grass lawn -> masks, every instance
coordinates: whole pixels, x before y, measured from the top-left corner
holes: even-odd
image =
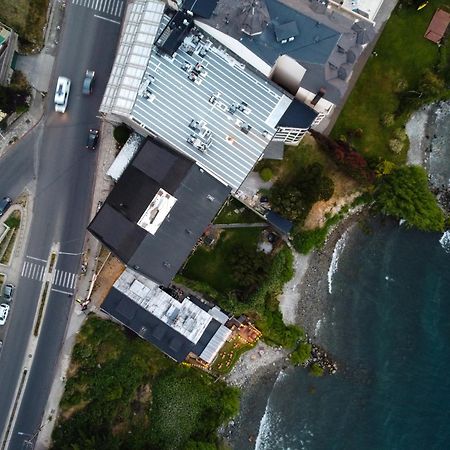
[[[43,29],[46,23],[46,18],[48,6],[48,0],[1,0],[0,21],[14,29],[19,35],[25,50],[30,50],[34,47],[40,47],[43,42]]]
[[[60,415],[53,433],[53,448],[59,450],[88,449],[100,449],[117,450],[121,449],[172,450],[192,448],[217,448],[216,428],[237,413],[239,406],[239,394],[237,390],[229,387],[198,370],[176,364],[147,342],[133,334],[124,331],[116,324],[91,316],[84,325],[77,337],[63,397],[60,406]]]
[[[231,197],[224,206],[220,212],[216,217],[214,221],[215,224],[247,223],[256,223],[265,221],[262,219],[243,204],[235,198]]]
[[[394,131],[403,128],[411,112],[418,107],[420,101],[416,93],[406,91],[417,91],[426,68],[434,71],[440,59],[439,47],[427,40],[423,36],[436,9],[446,3],[438,0],[431,0],[423,10],[419,11],[409,7],[397,7],[387,24],[374,50],[378,56],[371,56],[345,106],[332,132],[334,138],[349,137],[349,131],[361,129],[359,137],[350,137],[352,144],[366,156],[385,159],[400,163],[405,162],[407,145],[400,154],[394,154],[388,147],[389,140],[394,137]],[[383,118],[387,112],[394,115],[394,123],[389,126],[383,124]]]
[[[213,248],[208,248],[200,245],[189,259],[181,274],[184,277],[209,284],[212,288],[225,295],[229,292],[237,288],[237,284],[233,280],[231,271],[228,263],[231,253],[236,246],[255,247],[259,239],[261,232],[261,228],[241,228],[237,229],[227,229],[222,232],[218,241]]]

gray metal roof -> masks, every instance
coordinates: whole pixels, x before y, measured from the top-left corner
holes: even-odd
[[[292,102],[292,97],[265,78],[246,68],[242,62],[222,48],[218,48],[203,32],[201,41],[195,34],[199,32],[194,29],[176,53],[173,59],[154,50],[151,55],[146,73],[131,114],[133,120],[149,131],[155,133],[234,189],[238,188],[259,158],[273,135],[278,121]],[[211,139],[211,145],[203,151],[188,143],[189,136],[196,133],[189,126],[192,121],[202,123],[203,130],[207,130]],[[201,63],[202,69],[195,82],[188,78],[196,63]]]
[[[87,228],[124,262],[160,284],[168,285],[188,256],[198,239],[214,217],[229,194],[231,190],[189,159],[157,142],[148,140],[127,168],[100,210]],[[138,224],[146,211],[161,189],[177,200],[170,211],[153,234]]]

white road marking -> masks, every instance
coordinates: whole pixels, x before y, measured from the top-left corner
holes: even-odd
[[[76,281],[76,275],[74,274],[72,274],[72,278],[70,287],[73,288],[75,287]]]
[[[64,291],[54,288],[50,289],[55,292],[61,293],[63,294],[70,295],[74,294],[72,292]]]
[[[43,259],[30,256],[27,255],[26,258],[32,259],[34,260],[41,261],[46,263],[48,261],[45,259]]]
[[[28,265],[28,262],[25,262],[23,266],[22,273],[21,271],[21,276],[23,277]]]
[[[30,274],[30,278],[34,279],[34,276],[37,266],[33,264],[31,270]]]
[[[118,24],[118,25],[122,24],[118,21],[116,21],[102,16],[96,15],[94,15],[94,17],[107,21]]]
[[[76,253],[68,252],[64,252],[60,251],[59,254],[65,255],[78,256],[82,254],[83,253]]]

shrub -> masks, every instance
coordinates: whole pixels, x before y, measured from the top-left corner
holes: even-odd
[[[392,152],[396,154],[400,154],[402,151],[404,147],[404,142],[396,138],[389,140],[389,148]]]
[[[391,113],[385,113],[382,118],[382,125],[386,126],[384,127],[389,127],[393,125],[395,120],[394,115]]]
[[[261,179],[265,182],[266,182],[270,181],[273,176],[272,170],[270,168],[266,167],[259,172]]]
[[[300,343],[296,349],[291,353],[290,357],[292,364],[297,365],[301,365],[307,362],[311,357],[312,346],[310,343],[304,342],[300,342]]]
[[[121,147],[125,144],[131,133],[131,131],[129,128],[122,124],[122,125],[115,127],[114,130],[113,134],[114,138],[120,147]]]
[[[310,367],[310,373],[312,376],[319,377],[323,376],[324,372],[324,370],[319,364],[315,363]]]

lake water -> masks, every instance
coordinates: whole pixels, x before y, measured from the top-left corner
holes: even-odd
[[[409,231],[400,226],[377,224],[369,235],[357,229],[348,236],[330,281],[330,293],[327,298],[325,315],[318,331],[319,340],[330,352],[339,364],[338,375],[313,378],[303,369],[290,369],[279,376],[271,393],[261,422],[256,446],[258,450],[304,449],[383,450],[450,449],[450,238],[445,251],[445,239],[440,242],[441,235]]]

